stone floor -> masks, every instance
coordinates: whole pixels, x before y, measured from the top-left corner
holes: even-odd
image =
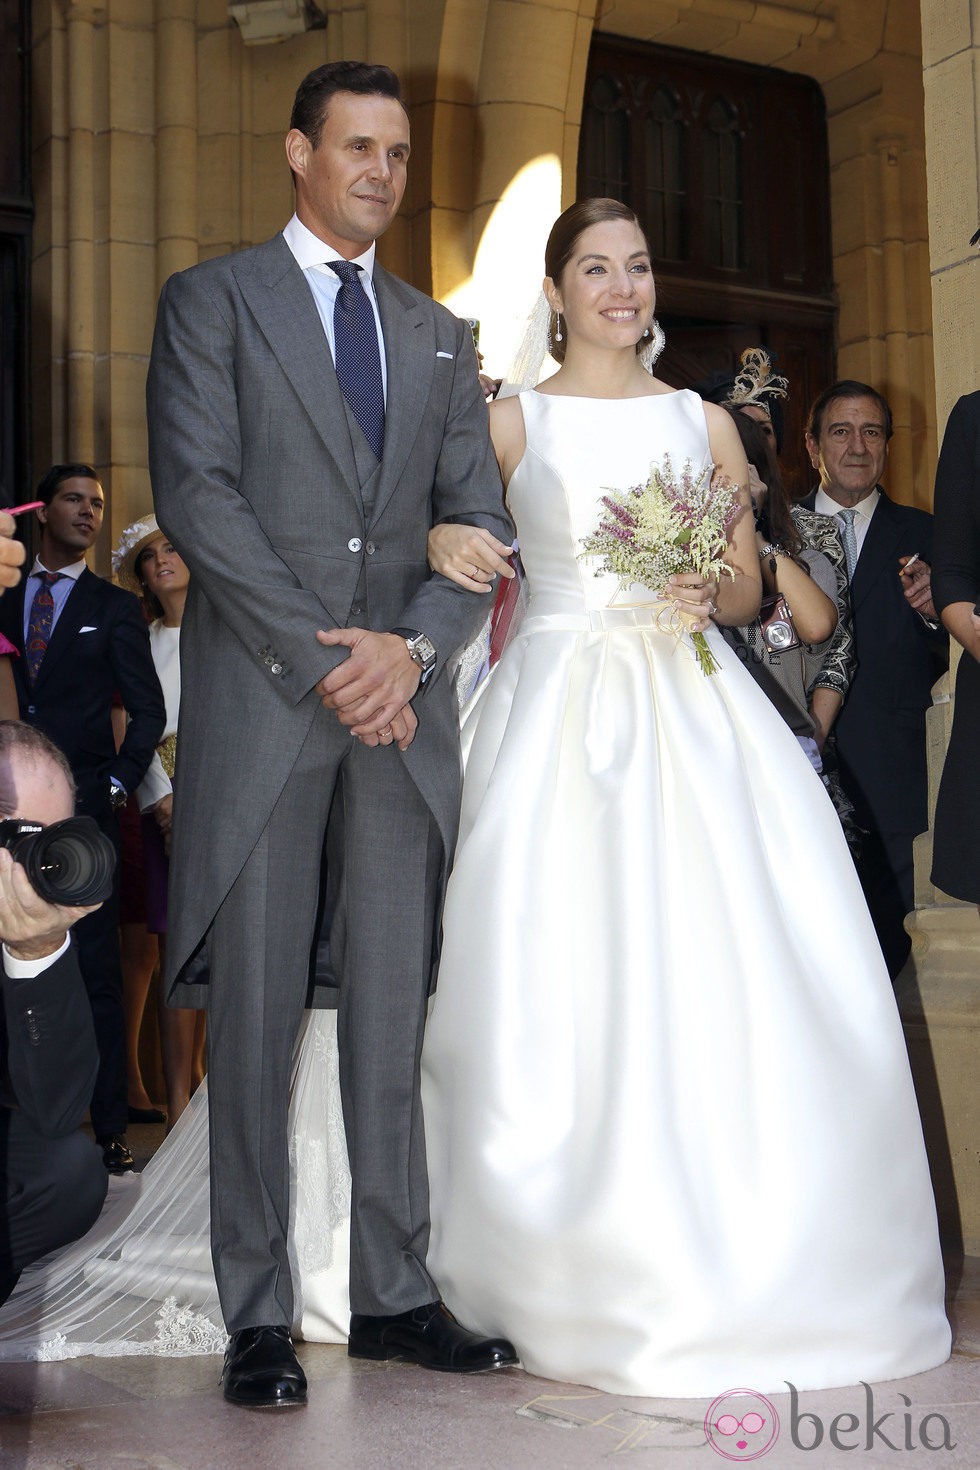
[[[771,1424],[743,1439],[704,1430],[708,1402],[626,1399],[537,1379],[517,1370],[472,1379],[432,1373],[405,1365],[352,1362],[340,1346],[300,1345],[300,1355],[311,1383],[309,1407],[284,1413],[253,1414],[224,1404],[217,1391],[219,1359],[89,1358],[61,1364],[0,1364],[0,1466],[6,1470],[256,1470],[280,1466],[336,1467],[343,1470],[584,1470],[611,1462],[680,1470],[764,1460],[767,1469],[949,1465],[959,1470],[980,1470],[980,1259],[949,1263],[950,1309],[956,1339],[951,1362],[926,1374],[873,1387],[848,1388],[800,1395],[795,1422],[789,1395],[773,1396],[779,1426],[774,1439]],[[739,1418],[756,1404],[744,1397],[722,1405]]]

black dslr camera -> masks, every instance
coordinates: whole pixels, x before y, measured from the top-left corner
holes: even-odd
[[[14,860],[22,865],[35,892],[48,903],[69,906],[93,905],[110,897],[116,863],[116,854],[112,843],[90,816],[73,817],[45,826],[30,821],[13,818],[0,821],[0,846],[9,850]]]

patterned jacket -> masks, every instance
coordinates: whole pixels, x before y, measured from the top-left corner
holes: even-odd
[[[823,553],[834,567],[837,583],[838,624],[815,670],[807,669],[807,691],[810,696],[815,688],[826,688],[837,692],[843,700],[849,689],[855,666],[855,654],[848,578],[840,529],[834,517],[820,514],[799,505],[792,507],[792,517],[806,546]]]

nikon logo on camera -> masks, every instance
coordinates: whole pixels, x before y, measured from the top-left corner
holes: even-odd
[[[14,860],[22,865],[35,892],[47,902],[67,906],[86,906],[102,902],[110,896],[116,863],[114,846],[90,816],[69,818],[47,826],[15,818],[0,821],[0,846],[9,850]]]

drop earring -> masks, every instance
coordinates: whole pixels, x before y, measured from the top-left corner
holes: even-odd
[[[639,359],[644,368],[651,373],[654,364],[666,346],[664,333],[655,316],[640,340],[642,344],[639,349]]]
[[[563,339],[561,328],[561,317],[560,312],[556,312],[556,327],[554,337],[555,342],[561,342]]]

